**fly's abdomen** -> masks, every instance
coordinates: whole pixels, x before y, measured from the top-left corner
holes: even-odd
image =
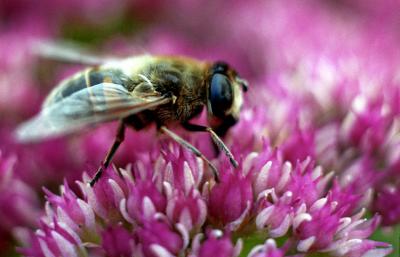
[[[103,69],[94,67],[78,73],[71,77],[61,82],[49,95],[44,102],[43,107],[46,107],[63,99],[70,96],[75,93],[83,89],[97,85],[103,83],[112,83],[116,84],[121,85],[128,88],[131,84],[130,79],[120,71],[116,69]]]

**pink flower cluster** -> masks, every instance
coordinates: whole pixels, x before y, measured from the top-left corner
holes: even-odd
[[[314,252],[326,252],[336,256],[367,256],[373,253],[377,256],[384,256],[392,250],[388,244],[367,240],[380,221],[378,215],[369,220],[363,218],[365,210],[359,205],[361,196],[343,189],[336,183],[329,189],[332,172],[325,175],[321,167],[315,167],[310,158],[294,165],[281,159],[281,154],[266,147],[259,153],[250,153],[246,155],[237,170],[230,169],[228,161],[222,159],[220,168],[223,172],[220,183],[216,184],[210,177],[201,160],[174,144],[162,147],[162,154],[149,161],[139,161],[125,169],[109,169],[105,177],[92,188],[87,183],[91,178],[85,174],[82,181],[77,181],[81,192],[79,196],[64,182],[60,196],[47,191],[46,215],[41,218],[39,230],[29,236],[22,253],[27,256],[75,256],[86,255],[127,256],[210,256],[210,252],[222,256],[239,256],[243,243],[241,239],[234,242],[229,238],[233,235],[240,235],[246,231],[261,234],[266,238],[288,237],[284,250],[271,250],[273,239],[268,239],[265,246],[253,251],[249,256],[257,256],[264,250],[266,255],[276,252],[282,255],[290,249],[301,255]]]

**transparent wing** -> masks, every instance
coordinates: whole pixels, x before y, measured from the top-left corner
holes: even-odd
[[[56,60],[64,62],[73,63],[92,66],[100,65],[118,60],[118,58],[102,56],[98,56],[94,55],[88,53],[77,45],[70,42],[62,42],[40,41],[35,41],[32,45],[32,52],[37,55],[41,56],[45,58]]]
[[[123,118],[136,113],[170,102],[172,98],[168,96],[163,96],[159,93],[155,91],[145,92],[129,92],[127,89],[120,85],[109,83],[102,83],[91,87],[83,89],[51,105],[47,106],[36,116],[19,126],[16,131],[16,137],[19,142],[30,142],[37,141],[69,133],[71,133],[86,127],[95,125],[99,123]]]

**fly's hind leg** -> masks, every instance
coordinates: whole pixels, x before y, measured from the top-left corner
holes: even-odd
[[[165,126],[162,126],[158,129],[162,132],[178,143],[191,151],[197,156],[199,157],[208,164],[212,171],[214,178],[217,183],[219,182],[219,174],[216,168],[197,148],[181,137],[172,131],[170,130]]]
[[[93,187],[95,183],[99,180],[103,172],[109,165],[115,153],[122,142],[123,142],[125,134],[125,123],[122,121],[120,121],[116,136],[113,143],[100,167],[98,169],[94,177],[93,178],[89,183],[91,187]]]

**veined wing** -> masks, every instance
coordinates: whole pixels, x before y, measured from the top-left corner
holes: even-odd
[[[79,64],[91,66],[96,66],[111,62],[115,62],[118,58],[102,56],[98,56],[90,54],[85,51],[77,45],[69,42],[62,42],[40,41],[36,41],[32,43],[32,52],[37,55],[41,56],[45,58],[56,60],[64,62]]]
[[[80,90],[65,98],[51,105],[47,106],[36,116],[21,125],[17,128],[16,135],[17,140],[21,142],[33,142],[74,132],[80,129],[103,122],[124,118],[133,114],[165,104],[173,100],[171,96],[164,96],[154,90],[149,92],[130,92],[121,85],[110,83],[102,83],[91,87]]]

